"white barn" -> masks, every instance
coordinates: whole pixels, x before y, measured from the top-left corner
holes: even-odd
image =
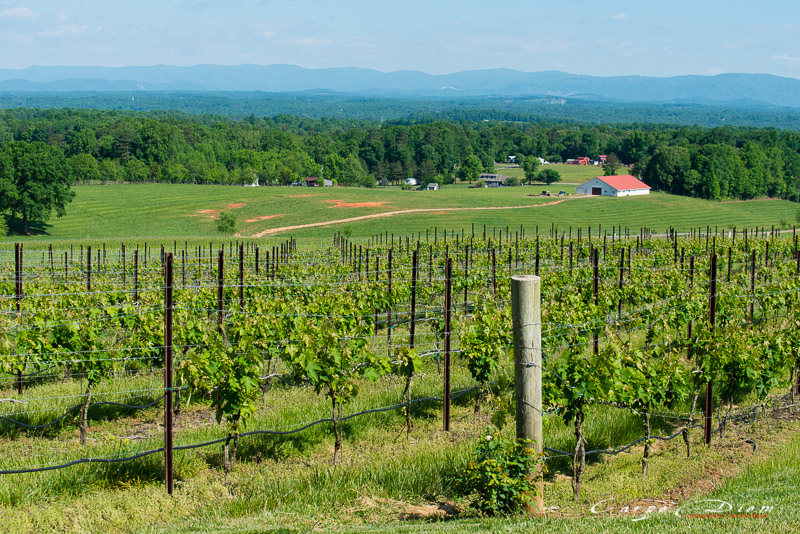
[[[640,195],[645,195],[649,194],[651,188],[638,179],[630,175],[617,175],[613,176],[599,176],[590,180],[583,184],[579,185],[576,189],[576,194],[599,196],[611,196],[618,197]]]

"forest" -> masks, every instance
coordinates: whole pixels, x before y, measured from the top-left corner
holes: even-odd
[[[329,117],[374,121],[430,122],[434,120],[451,121],[542,121],[597,124],[614,123],[644,123],[685,125],[769,127],[800,130],[800,109],[791,107],[776,107],[757,102],[713,103],[669,102],[638,103],[606,101],[548,96],[499,97],[427,97],[416,95],[397,96],[377,94],[357,94],[328,91],[273,92],[219,91],[72,91],[56,92],[34,91],[0,92],[0,108],[77,108],[136,112],[171,111],[199,115],[209,114],[241,119],[251,115],[260,116],[288,115],[319,119]]]
[[[258,180],[259,185],[286,185],[308,176],[324,175],[341,185],[371,187],[395,183],[409,176],[447,184],[470,176],[461,170],[478,158],[484,170],[492,170],[495,163],[515,154],[518,161],[540,156],[554,163],[581,156],[610,155],[616,166],[610,171],[635,174],[656,190],[709,199],[748,199],[766,196],[797,201],[800,193],[800,132],[770,128],[681,126],[650,124],[588,124],[539,121],[411,121],[383,122],[333,118],[313,119],[290,116],[231,118],[208,115],[188,115],[175,112],[138,112],[64,109],[44,110],[20,108],[0,110],[0,185],[21,179],[15,163],[46,153],[49,173],[67,177],[70,184],[139,183],[251,184]]]

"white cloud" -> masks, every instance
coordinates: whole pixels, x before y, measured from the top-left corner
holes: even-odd
[[[30,9],[26,7],[13,7],[0,12],[0,19],[32,19],[36,17],[36,14]]]
[[[38,35],[42,37],[57,37],[78,35],[89,29],[89,26],[60,25],[53,29],[41,31]]]
[[[616,13],[611,17],[615,20],[621,21],[629,18],[629,15],[625,13]]]
[[[772,59],[781,61],[796,62],[800,61],[800,56],[794,56],[786,54],[782,54],[778,55],[772,56]]]

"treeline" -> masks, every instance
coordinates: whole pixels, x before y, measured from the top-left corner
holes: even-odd
[[[753,104],[631,103],[595,101],[585,99],[535,96],[507,97],[444,97],[369,95],[324,92],[296,92],[292,93],[192,91],[127,91],[115,92],[75,91],[71,92],[0,92],[0,108],[72,108],[146,112],[157,110],[203,115],[211,114],[239,119],[252,115],[261,116],[289,115],[321,119],[327,117],[372,121],[430,122],[436,120],[452,122],[492,120],[525,122],[541,120],[590,124],[647,123],[716,127],[725,125],[800,129],[800,109]]]
[[[363,186],[392,183],[410,177],[446,183],[473,176],[463,171],[465,161],[479,159],[484,170],[492,170],[496,161],[505,161],[508,155],[517,155],[519,160],[540,156],[554,163],[581,156],[614,155],[610,160],[633,166],[626,171],[641,177],[654,189],[710,199],[744,199],[765,196],[797,200],[800,187],[800,132],[765,128],[724,127],[712,128],[659,125],[598,125],[537,122],[464,121],[460,122],[379,123],[346,119],[310,119],[286,116],[237,120],[208,116],[193,116],[161,112],[154,113],[84,110],[41,110],[19,109],[0,111],[0,150],[21,143],[43,143],[63,153],[71,183],[153,182],[215,184],[288,184],[306,177],[323,175],[344,185]]]

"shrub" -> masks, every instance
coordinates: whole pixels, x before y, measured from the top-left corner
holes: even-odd
[[[219,218],[217,222],[217,229],[220,233],[228,235],[234,234],[236,231],[236,220],[235,216],[231,213],[227,211],[220,212]]]
[[[490,516],[514,513],[533,500],[536,490],[535,481],[528,476],[535,466],[543,461],[532,448],[530,441],[514,441],[497,436],[488,428],[475,451],[476,458],[455,476],[456,489],[470,500],[470,505],[484,515]]]

